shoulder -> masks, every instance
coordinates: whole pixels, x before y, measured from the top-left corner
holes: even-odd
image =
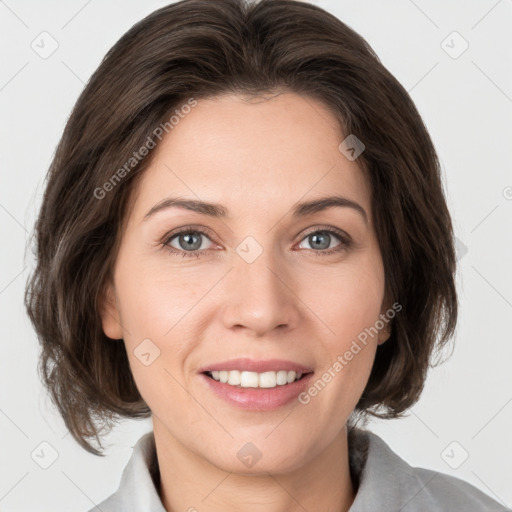
[[[437,506],[436,510],[459,510],[495,512],[508,512],[511,510],[493,499],[475,487],[465,481],[453,476],[438,472],[421,468],[411,468],[412,475],[419,484],[423,490],[419,499],[420,503],[430,504]]]
[[[422,468],[412,467],[395,453],[391,449],[379,436],[367,430],[355,429],[349,436],[349,446],[351,457],[351,469],[357,476],[359,485],[353,505],[349,512],[361,512],[372,509],[391,510],[399,510],[403,512],[445,512],[457,510],[468,512],[508,512],[512,511],[470,484],[460,479],[443,473]]]

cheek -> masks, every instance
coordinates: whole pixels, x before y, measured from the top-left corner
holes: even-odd
[[[381,261],[375,257],[366,260],[362,259],[340,268],[338,272],[326,274],[323,287],[312,287],[304,281],[304,290],[310,290],[304,303],[314,304],[313,311],[328,328],[327,333],[321,340],[325,358],[322,365],[322,369],[318,377],[329,390],[321,399],[331,403],[332,407],[326,405],[325,409],[332,412],[333,408],[342,415],[354,408],[363,391],[371,371],[377,346],[377,331],[374,326],[379,319],[384,293],[384,273]],[[321,382],[316,388],[323,389]]]
[[[323,280],[318,273],[313,283],[306,279],[302,281],[304,302],[309,305],[314,313],[328,329],[325,340],[328,344],[330,351],[344,352],[354,339],[363,338],[378,319],[381,311],[384,294],[384,281],[382,264],[377,260],[367,262],[363,261],[341,267],[335,272],[326,273]],[[368,336],[368,341],[374,338],[376,343],[376,336]]]
[[[118,294],[121,299],[121,314],[123,318],[123,325],[129,336],[135,342],[140,338],[154,338],[162,340],[167,339],[172,336],[172,332],[183,328],[182,322],[196,305],[201,298],[205,296],[212,285],[212,276],[190,268],[165,265],[165,254],[162,259],[140,258],[131,258],[119,262],[116,277]]]
[[[172,404],[187,412],[187,420],[193,421],[198,419],[193,415],[198,414],[187,394],[183,392],[183,367],[188,356],[195,347],[194,334],[188,331],[195,312],[194,305],[197,301],[198,288],[178,269],[169,270],[147,258],[139,258],[135,256],[119,260],[116,270],[116,282],[121,304],[121,315],[125,334],[124,341],[132,374],[141,395],[156,416],[163,417],[168,413],[168,405]]]
[[[121,302],[121,319],[125,333],[124,340],[132,373],[141,394],[151,408],[157,415],[162,403],[180,402],[187,399],[179,383],[184,383],[185,372],[190,354],[194,352],[200,339],[198,334],[205,307],[215,308],[215,304],[208,300],[208,292],[214,283],[219,280],[222,274],[217,277],[210,272],[199,272],[197,268],[166,264],[165,255],[160,259],[137,258],[134,250],[130,257],[120,258],[116,270],[116,280],[117,292]],[[147,366],[143,363],[153,361]]]

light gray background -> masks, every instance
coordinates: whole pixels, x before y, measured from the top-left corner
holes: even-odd
[[[512,174],[511,170],[512,114],[512,0],[452,1],[373,0],[353,1],[318,0],[314,2],[339,17],[369,41],[383,62],[411,94],[433,138],[442,163],[449,206],[460,242],[458,282],[461,308],[454,353],[448,361],[430,372],[423,397],[404,420],[374,422],[371,427],[401,456],[411,464],[459,476],[510,507],[512,503],[512,405],[510,320],[512,316],[512,281],[509,270],[512,259]],[[0,154],[1,158],[0,221],[2,238],[0,268],[1,347],[0,444],[0,511],[54,511],[87,510],[115,491],[134,442],[152,426],[149,420],[123,423],[107,438],[107,458],[98,458],[84,451],[70,436],[45,395],[36,372],[39,347],[22,303],[24,286],[33,262],[29,252],[24,258],[25,245],[39,207],[45,174],[69,113],[82,88],[108,49],[139,19],[167,2],[124,0],[0,1],[1,66],[0,71]],[[59,43],[56,51],[44,60],[30,45],[51,49],[52,41],[41,32],[46,31]],[[49,442],[59,456],[47,470],[38,465],[51,462],[51,449],[39,443]],[[455,59],[465,43],[451,32],[457,31],[470,47]]]

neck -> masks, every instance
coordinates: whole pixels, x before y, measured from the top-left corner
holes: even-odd
[[[153,417],[154,433],[160,476],[160,485],[159,492],[162,503],[167,512],[190,511],[227,512],[243,510],[247,512],[303,512],[303,510],[329,512],[347,512],[354,501],[355,495],[350,474],[348,454],[347,431],[345,426],[334,439],[332,443],[304,466],[287,473],[272,473],[268,472],[248,475],[224,471],[206,459],[189,450],[170,434],[163,424]]]

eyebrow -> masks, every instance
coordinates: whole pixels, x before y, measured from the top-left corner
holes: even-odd
[[[142,220],[146,220],[160,211],[170,208],[175,207],[218,218],[228,218],[228,210],[223,206],[217,203],[213,203],[192,199],[186,199],[173,197],[169,197],[164,199],[152,207],[146,214]],[[299,218],[331,208],[336,207],[346,207],[354,209],[361,214],[365,222],[368,223],[368,217],[366,212],[362,206],[356,202],[345,197],[334,195],[314,200],[298,203],[293,206],[292,215]]]

